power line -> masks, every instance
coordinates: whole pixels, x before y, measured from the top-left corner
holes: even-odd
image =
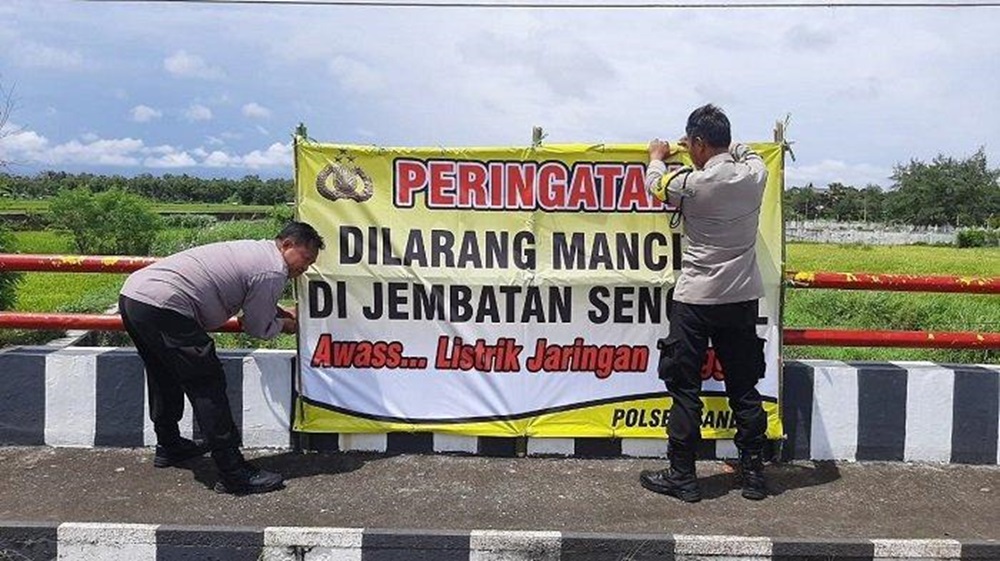
[[[618,4],[610,4],[599,2],[582,2],[560,3],[533,1],[522,2],[503,0],[495,2],[468,0],[446,0],[439,2],[431,0],[83,0],[91,2],[114,3],[154,3],[271,5],[328,6],[353,7],[434,8],[555,9],[601,9],[673,9],[677,10],[724,9],[821,9],[844,8],[930,8],[939,9],[1000,8],[1000,2],[943,2],[939,1],[909,2],[876,1],[862,2],[789,2],[785,1],[740,3],[734,2],[630,2]]]

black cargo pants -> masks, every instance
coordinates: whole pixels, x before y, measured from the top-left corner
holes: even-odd
[[[183,415],[185,393],[190,400],[194,416],[209,448],[214,451],[238,448],[241,444],[240,435],[234,423],[226,391],[225,371],[216,353],[214,340],[195,321],[176,312],[155,307],[120,295],[119,308],[124,325],[145,365],[150,415],[159,444],[169,446],[180,439],[178,423]]]
[[[701,437],[701,421],[702,403],[699,396],[702,383],[701,372],[710,338],[724,373],[726,394],[737,426],[735,444],[741,451],[760,452],[764,446],[767,420],[756,384],[765,374],[764,341],[756,336],[757,300],[716,305],[701,305],[673,302],[670,314],[670,330],[667,338],[659,340],[660,356],[658,372],[673,399],[668,422],[668,434],[672,450],[697,452]]]

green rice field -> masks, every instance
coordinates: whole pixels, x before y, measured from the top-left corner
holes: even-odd
[[[984,295],[859,291],[816,289],[787,289],[785,293],[784,326],[791,327],[957,331],[1000,332],[1000,295]],[[787,244],[786,249],[787,270],[949,275],[988,276],[1000,275],[1000,249],[915,246],[881,246],[814,244]],[[825,358],[841,360],[927,360],[939,362],[1000,362],[1000,352],[877,348],[785,347],[785,358]]]
[[[1000,296],[807,289],[789,289],[785,291],[784,326],[790,327],[1000,332]],[[786,246],[787,270],[991,276],[1000,274],[1000,249],[917,246],[886,246],[791,243]],[[19,289],[18,311],[100,313],[114,305],[125,275],[97,274],[26,273]],[[941,362],[1000,363],[1000,352],[909,349],[798,347],[784,348],[785,358],[826,358],[842,360],[927,360]],[[164,255],[195,245],[230,239],[271,237],[274,227],[272,221],[225,221],[204,229],[171,229],[161,232],[154,247],[155,255]],[[48,231],[14,232],[21,253],[74,253],[71,241],[66,235]],[[285,335],[271,342],[255,341],[243,335],[219,335],[219,347],[266,346],[272,348],[294,348],[294,337]],[[0,332],[0,345],[14,334]]]

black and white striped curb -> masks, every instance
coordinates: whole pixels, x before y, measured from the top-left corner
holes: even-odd
[[[148,412],[148,401],[142,361],[133,348],[75,348],[19,347],[0,351],[0,369],[4,382],[0,387],[0,445],[38,445],[84,447],[138,447],[155,445],[155,436]],[[292,374],[294,353],[287,351],[259,350],[219,352],[227,380],[227,393],[236,423],[241,429],[245,447],[289,448],[291,444]],[[182,435],[190,438],[198,433],[189,404],[185,399],[185,411],[181,426]]]
[[[921,362],[851,363],[812,360],[788,362],[784,364],[781,407],[786,438],[781,444],[783,460],[908,461],[1000,465],[1000,365],[949,365]],[[148,416],[142,363],[133,349],[24,347],[0,351],[0,445],[101,446],[132,447],[153,445],[155,439]],[[533,438],[477,437],[426,432],[359,434],[293,434],[290,429],[293,393],[294,351],[259,350],[221,352],[233,414],[248,448],[289,448],[296,444],[315,450],[399,453],[461,453],[497,456],[556,455],[587,457],[662,457],[666,446],[663,438]],[[705,440],[700,459],[734,458],[737,452],[731,440]],[[187,410],[181,433],[194,436],[199,431]]]
[[[32,560],[153,561],[189,561],[209,559],[220,561],[557,561],[649,560],[706,561],[907,560],[1000,560],[1000,540],[907,539],[789,539],[758,537],[636,534],[582,534],[563,532],[476,530],[464,532],[407,531],[349,528],[270,527],[261,529],[162,526],[138,524],[69,523],[53,524],[0,523],[0,559]]]

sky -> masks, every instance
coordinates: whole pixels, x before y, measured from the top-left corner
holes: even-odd
[[[24,175],[50,170],[122,175],[184,173],[206,177],[292,177],[291,134],[300,122],[320,142],[390,146],[516,146],[530,144],[533,125],[545,129],[545,143],[646,143],[650,138],[679,139],[690,110],[709,102],[723,107],[732,122],[734,141],[771,141],[775,122],[790,117],[787,133],[796,159],[786,164],[786,186],[843,184],[889,188],[894,167],[943,155],[963,159],[984,148],[990,167],[1000,167],[1000,8],[862,8],[841,6],[812,9],[545,9],[365,7],[168,2],[91,2],[76,0],[1,0],[0,5],[0,88],[13,103],[0,138],[0,161],[10,161],[6,171]]]

